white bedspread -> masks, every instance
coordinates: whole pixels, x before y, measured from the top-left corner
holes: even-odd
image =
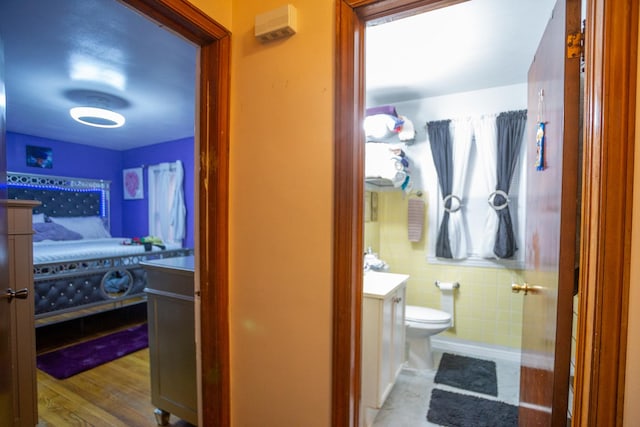
[[[122,243],[130,240],[123,238],[106,238],[102,239],[89,239],[66,241],[53,241],[49,240],[33,243],[34,259],[34,264],[68,261],[134,254],[139,253],[145,253],[144,246],[140,245],[126,245]],[[167,244],[166,249],[178,249],[182,246],[178,244]],[[156,246],[153,246],[151,250],[156,251],[162,250]]]

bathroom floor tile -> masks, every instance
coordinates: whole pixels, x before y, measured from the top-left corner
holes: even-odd
[[[429,409],[429,401],[433,388],[467,394],[492,399],[493,397],[486,395],[458,389],[441,384],[434,384],[435,371],[419,371],[404,369],[400,374],[394,387],[374,420],[373,427],[428,427],[437,425],[427,421],[426,415]],[[519,395],[519,363],[498,359],[486,358],[496,362],[496,368],[498,384],[498,395],[496,399],[511,404],[518,405]],[[434,350],[434,363],[438,366],[443,352]]]

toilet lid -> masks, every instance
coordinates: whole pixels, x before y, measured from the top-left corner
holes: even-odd
[[[439,310],[424,307],[407,305],[405,308],[405,318],[406,320],[418,323],[441,324],[447,323],[451,321],[451,316],[449,313]]]

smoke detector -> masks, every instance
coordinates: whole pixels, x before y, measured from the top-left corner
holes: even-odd
[[[266,12],[255,17],[255,37],[262,42],[268,42],[290,36],[296,33],[297,23],[297,14],[294,6],[289,4],[267,12]]]

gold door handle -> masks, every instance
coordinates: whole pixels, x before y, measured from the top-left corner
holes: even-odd
[[[8,288],[5,292],[4,294],[0,294],[0,300],[1,298],[5,298],[10,301],[15,298],[20,299],[25,299],[28,297],[28,293],[29,293],[27,288],[24,288],[16,291],[12,290],[14,289]]]
[[[526,283],[522,284],[514,283],[510,286],[512,286],[512,292],[514,293],[518,293],[523,290],[525,296],[526,295],[530,292],[534,293],[534,286],[530,286],[530,285]]]

